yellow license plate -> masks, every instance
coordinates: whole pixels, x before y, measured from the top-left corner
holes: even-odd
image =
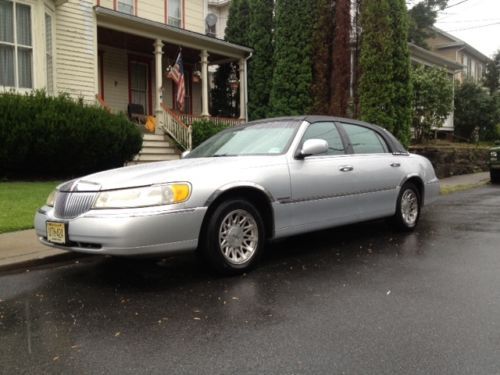
[[[67,240],[66,239],[67,234],[66,233],[66,225],[65,223],[55,222],[48,222],[46,223],[47,233],[47,240],[50,242],[58,244],[66,244]]]

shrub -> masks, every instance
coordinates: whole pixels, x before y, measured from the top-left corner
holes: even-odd
[[[493,96],[483,87],[473,82],[465,81],[455,89],[455,112],[454,116],[455,132],[458,136],[474,141],[493,141],[497,138],[496,126],[500,119],[500,100]]]
[[[84,105],[80,102],[74,102],[67,94],[49,98],[42,90],[26,95],[11,93],[0,94],[0,176],[5,177],[25,178],[30,177],[69,177],[121,166],[140,150],[142,142],[140,131],[122,115],[114,115],[99,107]]]
[[[193,122],[192,127],[192,138],[193,148],[197,147],[200,144],[217,133],[227,128],[229,126],[222,124],[218,124],[212,121],[206,120],[201,120]]]

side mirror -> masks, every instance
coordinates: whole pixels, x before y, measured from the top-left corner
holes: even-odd
[[[302,158],[309,156],[315,155],[322,154],[327,152],[329,148],[328,143],[326,140],[320,139],[310,139],[305,141],[300,151],[299,156]]]
[[[187,151],[182,152],[181,157],[181,159],[185,158],[190,152],[190,150],[185,150]]]

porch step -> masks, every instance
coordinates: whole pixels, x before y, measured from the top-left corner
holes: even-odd
[[[143,134],[143,143],[141,151],[134,158],[131,162],[127,163],[127,165],[132,165],[153,162],[162,161],[175,160],[180,158],[180,151],[176,148],[174,143],[171,138],[165,135],[151,134]]]
[[[153,141],[143,140],[142,147],[145,148],[147,147],[152,148],[167,148],[172,146],[173,145],[169,142],[165,141]]]
[[[146,133],[144,134],[143,135],[143,140],[146,141],[164,141],[170,138],[165,135],[159,134],[154,134]]]

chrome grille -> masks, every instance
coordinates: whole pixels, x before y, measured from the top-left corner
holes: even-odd
[[[59,192],[56,194],[55,207],[55,216],[59,218],[66,219],[71,219],[76,217],[90,210],[95,201],[97,197],[98,193],[94,192]]]

